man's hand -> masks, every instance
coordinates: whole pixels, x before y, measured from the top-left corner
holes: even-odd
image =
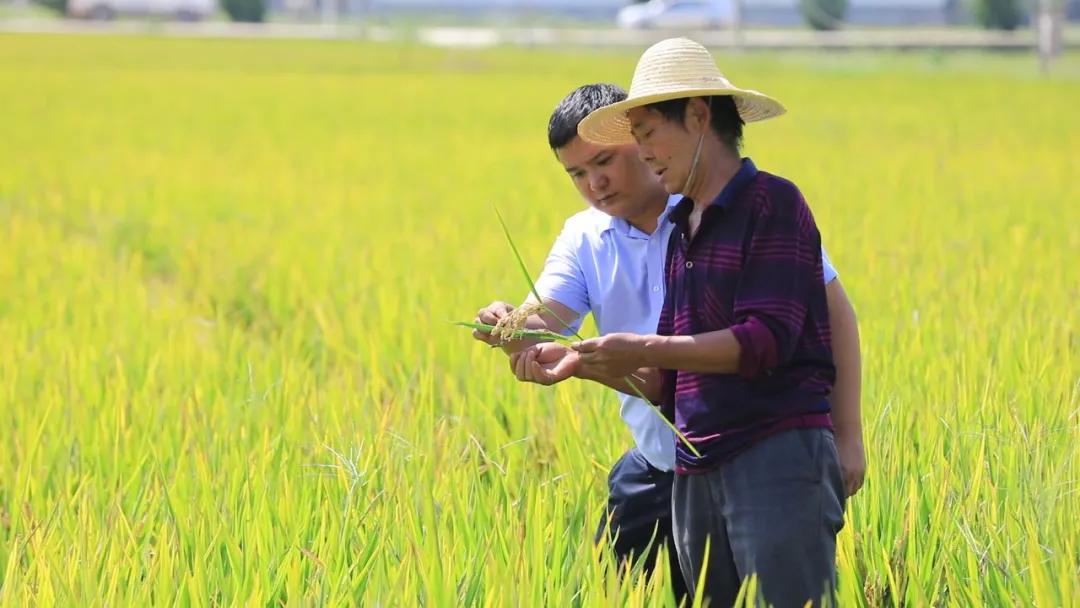
[[[856,494],[862,486],[864,481],[866,466],[864,446],[861,437],[846,437],[841,434],[836,436],[837,450],[845,488],[846,496],[850,497]]]
[[[499,301],[495,301],[487,306],[479,310],[474,322],[492,325],[497,324],[499,320],[511,313],[516,308],[505,302]],[[479,330],[474,330],[472,334],[475,339],[491,346],[500,346],[500,341],[489,333]]]
[[[531,382],[547,386],[552,385],[572,377],[577,369],[579,357],[578,353],[562,344],[554,343],[541,343],[510,355],[510,366],[518,380],[524,382]]]
[[[639,368],[647,366],[645,348],[649,337],[630,333],[613,333],[600,337],[586,340],[572,345],[573,349],[580,353],[580,362],[578,366],[578,374],[584,377],[621,378],[636,372]]]

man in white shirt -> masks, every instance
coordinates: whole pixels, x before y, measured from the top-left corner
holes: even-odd
[[[590,207],[567,220],[535,285],[545,305],[555,314],[542,313],[531,318],[528,326],[568,333],[559,318],[577,328],[585,314],[592,312],[600,334],[620,332],[654,334],[664,299],[664,268],[669,237],[673,227],[666,216],[682,197],[668,194],[647,166],[638,158],[636,145],[605,147],[588,143],[577,136],[578,123],[593,110],[623,100],[627,93],[613,84],[579,86],[560,102],[550,118],[548,132],[550,147]],[[674,548],[670,543],[672,472],[675,460],[675,437],[647,401],[620,392],[621,414],[636,443],[615,463],[609,476],[608,516],[603,519],[597,532],[597,542],[608,528],[614,550],[620,561],[645,556],[645,568],[654,568],[658,545],[667,542],[676,595],[685,591]],[[860,367],[858,335],[854,312],[823,249],[823,260],[838,380],[831,398],[838,450],[849,496],[861,486],[865,466],[859,409]],[[511,356],[511,366],[519,380],[552,385],[571,376],[573,370],[563,367],[564,360],[543,361],[542,352],[517,344],[501,344]],[[494,302],[478,312],[477,322],[493,324],[514,309],[506,302]],[[477,339],[493,345],[498,342],[485,332],[474,332]]]

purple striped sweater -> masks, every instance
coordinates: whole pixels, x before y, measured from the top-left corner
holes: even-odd
[[[674,225],[666,268],[667,292],[657,332],[662,335],[692,335],[730,328],[741,347],[738,374],[714,374],[664,370],[663,409],[703,456],[697,457],[680,443],[677,448],[676,471],[683,474],[703,473],[713,469],[765,437],[792,428],[831,427],[828,398],[835,377],[821,256],[821,239],[810,210],[797,187],[783,178],[758,170],[748,157],[721,193],[704,212],[697,233],[689,240],[687,220],[694,204],[685,198],[669,216]]]

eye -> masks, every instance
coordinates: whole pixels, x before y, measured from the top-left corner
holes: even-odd
[[[597,164],[600,166],[604,166],[609,165],[613,158],[614,157],[610,155],[598,160]]]

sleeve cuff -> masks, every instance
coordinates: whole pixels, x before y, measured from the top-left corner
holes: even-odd
[[[753,379],[777,364],[776,341],[771,331],[760,321],[751,318],[730,328],[740,347],[740,353],[738,365],[738,374],[747,379]]]
[[[827,285],[838,278],[838,273],[831,261],[823,245],[821,248],[824,283]]]
[[[553,280],[546,280],[542,277],[534,283],[538,295],[544,299],[550,299],[562,304],[574,311],[577,315],[582,316],[590,311],[590,306],[587,294],[564,283]],[[531,291],[526,294],[525,300],[533,295]]]

